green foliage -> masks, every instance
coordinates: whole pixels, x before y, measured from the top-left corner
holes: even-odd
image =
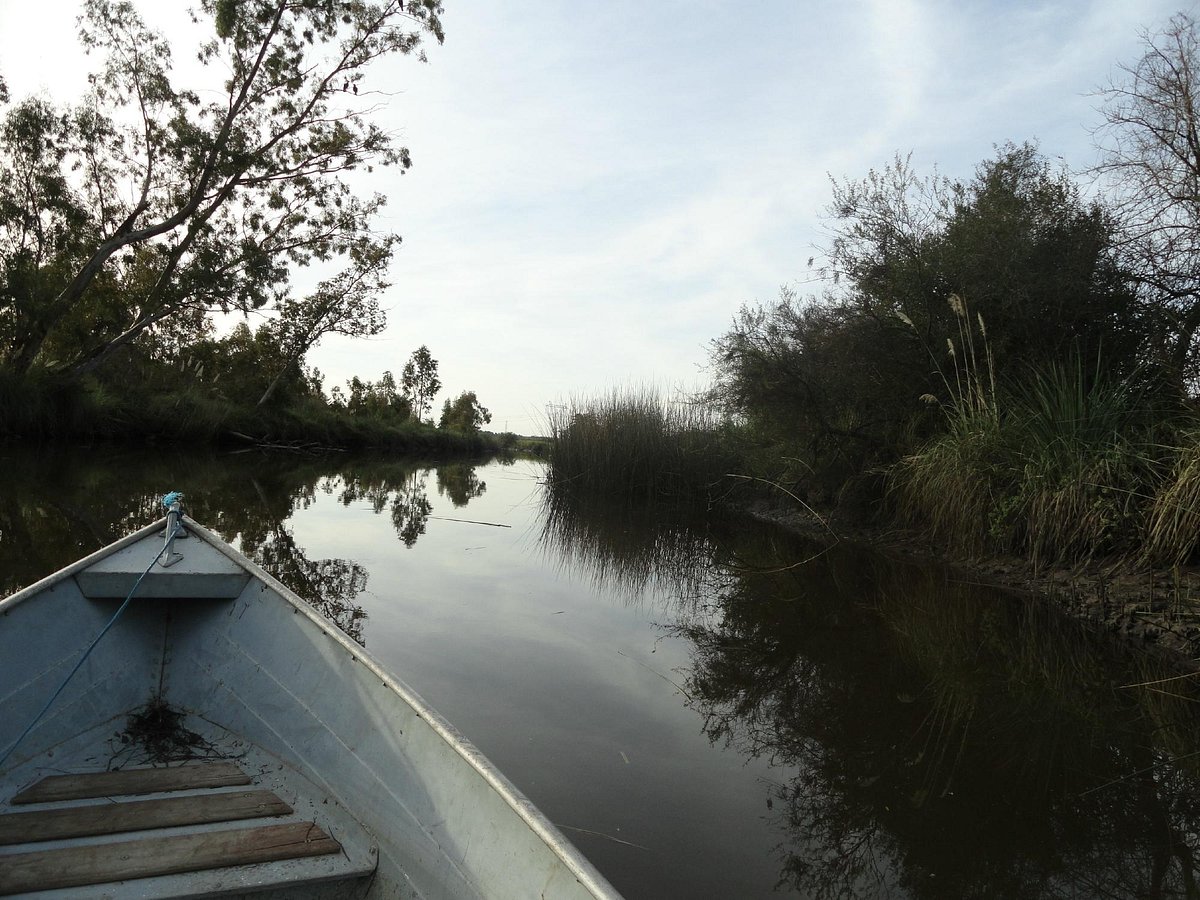
[[[479,403],[474,391],[462,392],[452,404],[449,400],[444,402],[438,428],[469,432],[477,432],[485,425],[491,422],[492,417],[489,411]]]
[[[363,381],[355,375],[347,384],[349,391],[345,399],[344,408],[353,416],[360,418],[371,418],[396,422],[407,422],[412,416],[412,408],[410,400],[399,391],[394,377],[390,371],[385,371],[378,383]]]
[[[401,381],[405,395],[411,402],[413,416],[421,422],[432,407],[433,399],[441,388],[441,382],[438,376],[438,361],[432,358],[427,346],[423,345],[412,354],[402,371]]]
[[[1038,563],[1074,562],[1098,556],[1135,554],[1141,542],[1145,517],[1160,474],[1153,416],[1145,395],[1126,381],[1116,381],[1077,365],[1055,365],[1029,376],[1006,392],[1000,404],[972,404],[959,399],[947,408],[947,430],[892,467],[889,478],[897,510],[906,521],[926,527],[949,545],[970,551],[995,550],[1025,554]]]
[[[326,334],[338,334],[349,337],[371,337],[383,332],[387,319],[375,297],[389,286],[384,278],[394,247],[399,241],[398,237],[390,236],[380,239],[364,235],[349,251],[351,263],[345,270],[321,282],[315,292],[301,301],[288,297],[279,303],[279,315],[265,326],[272,342],[278,346],[275,374],[258,401],[257,406],[265,405],[282,382],[299,364],[304,357]]]
[[[1001,551],[1025,554],[1037,563],[1075,562],[1097,556],[1136,557],[1144,551],[1156,559],[1189,559],[1198,549],[1191,540],[1194,476],[1185,450],[1166,494],[1158,493],[1175,451],[1162,442],[1178,420],[1178,393],[1158,348],[1162,324],[1120,262],[1115,221],[1104,207],[1084,201],[1065,171],[1055,170],[1029,146],[1006,146],[967,182],[917,177],[905,158],[861,181],[836,183],[831,211],[837,224],[823,275],[833,275],[837,288],[804,302],[787,289],[775,305],[743,308],[730,330],[712,345],[718,385],[712,394],[726,414],[746,424],[758,449],[746,462],[802,497],[829,504],[881,476],[896,516],[967,552]]]
[[[149,365],[150,380],[113,385],[93,378],[83,387],[73,380],[42,374],[19,377],[0,370],[0,438],[55,440],[102,438],[138,442],[184,439],[194,444],[232,444],[244,447],[247,442],[296,447],[382,448],[425,454],[491,453],[501,450],[500,442],[490,434],[440,429],[412,420],[409,406],[388,372],[376,383],[351,380],[359,386],[354,409],[344,401],[327,402],[313,385],[314,373],[305,373],[269,408],[255,408],[257,384],[228,397],[220,387],[226,383],[224,376],[211,383],[205,366],[188,363],[181,368]],[[236,372],[249,358],[234,354],[221,371]],[[248,328],[232,338],[255,342]]]
[[[211,23],[213,37],[196,49],[200,64],[220,73],[225,92],[199,91],[175,83],[171,46],[142,22],[133,3],[90,0],[83,5],[79,35],[86,49],[101,60],[89,93],[76,108],[59,109],[38,98],[18,103],[0,121],[0,365],[20,375],[40,365],[83,376],[158,325],[185,319],[199,311],[285,307],[292,332],[278,335],[286,359],[330,329],[330,309],[341,304],[340,320],[355,332],[369,332],[380,313],[368,301],[396,238],[372,238],[372,224],[385,199],[355,195],[345,176],[354,169],[412,164],[408,152],[370,120],[371,104],[353,98],[370,65],[388,56],[419,54],[423,36],[442,40],[439,3],[292,2],[277,0],[200,3],[197,19]],[[289,300],[291,272],[313,262],[341,270],[304,301]]]
[[[1080,360],[1090,373],[1101,356],[1114,377],[1147,379],[1152,373],[1141,363],[1152,329],[1115,258],[1113,223],[1101,207],[1084,201],[1065,171],[1054,170],[1031,146],[1005,146],[966,183],[916,175],[905,158],[859,181],[836,182],[831,207],[835,232],[822,274],[837,284],[822,297],[802,300],[787,288],[774,305],[743,307],[728,332],[713,342],[711,355],[717,377],[713,397],[726,414],[748,424],[760,446],[772,448],[776,461],[771,476],[820,502],[832,502],[850,486],[889,466],[939,434],[948,424],[936,411],[940,405],[958,408],[965,397],[963,377],[978,377],[973,389],[994,396],[996,380],[1016,382],[1032,370]],[[976,424],[955,423],[971,435],[980,432]]]
[[[743,307],[731,329],[713,344],[712,357],[718,381],[711,400],[730,418],[745,423],[757,444],[766,450],[756,471],[787,487],[824,501],[832,498],[851,477],[900,454],[913,427],[919,428],[928,411],[918,396],[939,390],[939,381],[914,343],[914,337],[898,318],[877,318],[851,306],[830,301],[801,302],[787,289],[778,302],[768,307]]]
[[[1055,169],[1028,144],[1008,147],[978,168],[974,181],[963,187],[941,237],[944,252],[943,273],[951,291],[966,299],[986,321],[988,338],[1000,378],[1019,378],[1027,367],[1069,363],[1079,358],[1091,369],[1102,356],[1109,374],[1125,378],[1144,365],[1144,351],[1151,332],[1131,281],[1117,262],[1115,225],[1109,212],[1097,203],[1085,202],[1067,169]]]

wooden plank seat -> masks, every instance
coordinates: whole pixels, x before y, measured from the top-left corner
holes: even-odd
[[[12,797],[12,804],[26,804],[79,799],[98,798],[251,784],[251,778],[241,771],[235,763],[220,761],[171,767],[136,769],[48,776]]]
[[[235,763],[221,761],[170,767],[48,776],[17,794],[0,816],[0,895],[82,888],[127,881],[205,872],[263,863],[276,864],[333,854],[342,857],[343,846],[313,821],[297,821],[292,807],[273,791],[259,788],[237,789],[253,782]],[[324,877],[359,877],[372,869],[361,864],[330,870]],[[249,826],[246,820],[290,816],[293,820]],[[168,796],[136,797],[150,793]],[[313,878],[311,866],[304,877]]]
[[[336,853],[340,852],[341,846],[310,821],[258,827],[143,838],[115,843],[82,845],[9,855],[0,858],[0,894],[50,890],[231,866]]]
[[[288,815],[293,809],[270,791],[256,790],[217,793],[24,811],[0,815],[0,845],[15,844],[201,824],[235,821],[254,818]]]

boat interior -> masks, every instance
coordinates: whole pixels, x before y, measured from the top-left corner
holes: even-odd
[[[616,896],[578,851],[458,733],[405,686],[383,671],[358,646],[276,580],[188,519],[189,540],[176,540],[171,567],[153,564],[164,547],[163,522],[140,531],[0,602],[0,848],[0,895],[47,898],[265,896],[293,898]],[[142,576],[133,599],[114,623],[113,617]]]
[[[133,736],[105,728],[5,777],[3,806],[0,810],[0,895],[48,898],[126,898],[205,897],[249,894],[288,897],[364,897],[378,859],[378,844],[342,806],[281,760],[207,723],[168,721],[158,734]]]

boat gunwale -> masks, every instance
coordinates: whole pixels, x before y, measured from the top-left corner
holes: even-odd
[[[168,518],[164,517],[107,545],[18,591],[0,599],[0,615],[5,614],[13,608],[21,603],[113,554],[145,538],[157,530],[165,527]]]
[[[463,734],[407,684],[384,668],[361,646],[355,643],[334,624],[320,614],[288,587],[219,536],[187,515],[180,517],[190,534],[201,539],[262,582],[365,666],[389,689],[412,708],[461,758],[481,775],[485,781],[566,866],[573,876],[599,900],[622,900],[621,896],[601,873],[523,793]],[[106,557],[141,540],[166,526],[167,517],[163,517],[69,565],[0,601],[0,617],[14,607]]]

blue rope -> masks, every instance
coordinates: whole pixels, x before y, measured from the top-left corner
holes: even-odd
[[[181,517],[176,520],[176,526],[158,553],[137,579],[125,599],[108,622],[86,649],[73,668],[46,703],[13,744],[11,744],[0,759],[0,770],[15,749],[28,735],[50,708],[86,660],[98,643],[116,622],[128,606],[142,581],[170,545],[170,538],[175,536],[182,528],[182,521]]]

